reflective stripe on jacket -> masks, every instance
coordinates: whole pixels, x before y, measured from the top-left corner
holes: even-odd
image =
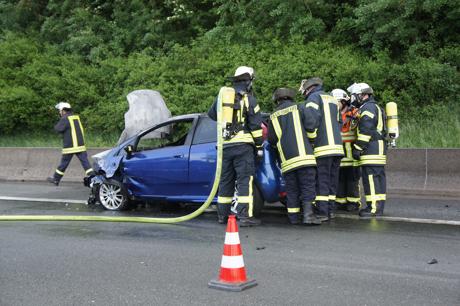
[[[63,145],[62,154],[69,154],[82,152],[86,151],[86,148],[84,138],[84,130],[78,115],[66,114],[59,121],[54,127],[55,131],[63,135]]]
[[[276,146],[281,160],[281,169],[284,174],[300,167],[311,166],[315,166],[316,162],[311,145],[307,136],[307,130],[314,131],[315,122],[313,118],[306,113],[304,105],[298,105],[290,100],[286,100],[277,107],[275,111],[270,117],[268,132],[268,140],[272,146]]]
[[[314,151],[315,157],[338,156],[343,156],[344,154],[340,129],[341,129],[341,118],[337,100],[331,96],[322,91],[322,87],[318,85],[306,98],[305,107],[313,113],[317,124],[317,127]]]
[[[359,161],[359,165],[386,165],[386,158],[387,146],[384,134],[385,134],[385,112],[377,105],[375,100],[372,97],[366,100],[359,110],[359,120],[356,147],[363,150]]]
[[[345,156],[341,159],[340,167],[358,166],[358,161],[353,158],[352,153],[352,143],[356,141],[357,135],[357,128],[353,122],[357,119],[358,113],[358,109],[354,108],[342,113],[342,120],[343,124],[341,130],[341,134],[343,143],[343,147]]]

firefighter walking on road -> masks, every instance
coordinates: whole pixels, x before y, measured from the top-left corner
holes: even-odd
[[[384,110],[378,105],[373,96],[373,90],[367,83],[358,83],[350,86],[348,90],[352,95],[352,103],[356,103],[359,107],[359,120],[357,134],[357,140],[353,147],[353,157],[358,160],[362,170],[362,174],[363,184],[367,206],[359,211],[360,217],[370,217],[383,215],[386,198],[386,184],[385,167],[386,161],[387,145],[385,137],[386,133],[386,118]]]
[[[339,174],[339,180],[336,201],[337,209],[349,211],[357,211],[360,207],[360,198],[359,181],[361,176],[358,161],[353,158],[352,151],[352,146],[356,139],[356,132],[358,120],[358,108],[351,105],[349,96],[343,89],[333,89],[331,94],[339,103],[342,119],[342,124],[341,133],[344,151],[345,156],[341,159]]]
[[[62,134],[63,138],[63,145],[61,161],[53,176],[47,178],[47,181],[55,185],[59,185],[60,181],[64,175],[65,171],[70,163],[73,156],[76,155],[85,171],[85,175],[90,175],[93,171],[88,160],[84,137],[84,130],[78,115],[73,114],[70,104],[66,102],[59,102],[55,107],[59,112],[60,118],[59,122],[55,125],[54,130],[58,133]]]
[[[218,223],[225,223],[231,212],[232,199],[235,193],[235,187],[237,187],[237,198],[236,213],[240,226],[254,226],[260,224],[260,220],[253,217],[253,180],[255,172],[255,147],[260,148],[263,142],[262,133],[262,119],[259,107],[255,98],[252,93],[252,84],[254,77],[254,68],[243,66],[237,68],[232,78],[233,88],[225,87],[220,90],[225,92],[221,98],[221,93],[208,112],[209,117],[217,121],[217,103],[222,103],[223,114],[230,114],[224,132],[222,171],[218,194]]]
[[[316,121],[317,131],[309,136],[314,140],[314,154],[316,158],[317,166],[317,184],[316,207],[318,211],[318,217],[323,221],[327,221],[331,218],[335,217],[334,213],[339,170],[340,161],[344,154],[343,149],[340,131],[341,121],[340,114],[337,102],[333,97],[323,91],[323,82],[320,78],[314,77],[302,81],[299,90],[305,97],[305,108],[313,113]]]
[[[320,225],[321,222],[312,211],[312,206],[316,193],[315,189],[316,163],[312,147],[307,137],[307,132],[314,132],[316,127],[314,117],[309,115],[302,103],[298,105],[293,102],[296,92],[295,90],[287,88],[278,88],[273,95],[273,99],[277,104],[275,111],[270,117],[268,132],[268,140],[272,146],[277,148],[281,162],[281,170],[286,183],[288,217],[290,224]],[[301,208],[300,204],[302,204],[303,218],[301,218]]]

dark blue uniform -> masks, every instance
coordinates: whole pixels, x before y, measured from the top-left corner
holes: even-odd
[[[341,135],[341,118],[338,103],[335,98],[326,93],[322,90],[322,86],[317,86],[306,96],[305,107],[313,113],[317,124],[315,133],[310,133],[309,137],[314,139],[314,154],[316,158],[317,166],[317,185],[316,206],[320,215],[328,217],[335,207],[335,203],[338,181],[338,177],[340,161],[344,154]]]
[[[269,125],[268,138],[271,145],[277,148],[281,164],[281,168],[286,184],[288,217],[292,224],[296,224],[300,222],[301,203],[304,211],[304,223],[307,223],[306,219],[312,217],[312,203],[315,198],[315,187],[316,165],[313,149],[307,136],[307,132],[314,132],[316,126],[316,122],[313,115],[307,111],[303,105],[297,105],[291,100],[284,100],[278,106],[270,117]]]
[[[387,143],[385,139],[386,128],[385,113],[383,109],[379,107],[372,96],[364,101],[359,110],[359,121],[358,126],[357,141],[354,149],[360,151],[359,164],[362,170],[362,177],[367,206],[363,211],[369,213],[379,215],[383,214],[386,198],[386,180],[385,171],[387,148]]]
[[[223,145],[223,154],[221,178],[219,183],[218,200],[217,208],[218,212],[219,222],[224,222],[225,218],[231,213],[231,206],[236,186],[238,195],[237,199],[238,203],[236,207],[237,213],[237,217],[241,219],[253,218],[253,179],[255,172],[255,146],[261,146],[263,141],[261,123],[262,125],[262,118],[260,114],[260,109],[254,96],[246,90],[246,82],[236,82],[233,87],[236,93],[234,102],[239,104],[239,109],[236,115],[239,122],[239,129],[231,139],[224,140]],[[216,100],[208,112],[208,116],[213,120],[217,120],[217,104],[218,100]]]
[[[85,171],[86,175],[90,175],[93,171],[88,160],[84,138],[84,130],[78,115],[73,115],[72,113],[64,114],[56,125],[55,124],[54,130],[63,135],[63,145],[61,162],[55,171],[53,177],[55,185],[59,183],[72,159],[73,155],[76,155]]]

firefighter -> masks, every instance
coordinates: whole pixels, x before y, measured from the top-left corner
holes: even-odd
[[[59,111],[60,119],[54,128],[55,132],[62,134],[63,140],[62,158],[60,163],[52,177],[48,177],[47,181],[57,186],[62,178],[73,156],[76,155],[85,171],[86,175],[91,175],[93,171],[88,160],[84,138],[84,130],[78,115],[73,114],[70,104],[66,102],[60,102],[54,107]]]
[[[253,217],[253,180],[255,172],[255,148],[260,149],[263,143],[262,132],[262,118],[260,113],[260,109],[253,94],[252,85],[254,78],[254,69],[246,66],[240,66],[236,70],[232,78],[234,93],[234,101],[231,101],[232,113],[231,125],[227,129],[223,144],[223,149],[222,172],[219,185],[217,211],[218,209],[218,223],[225,223],[231,211],[232,200],[235,192],[235,187],[237,187],[237,202],[235,210],[240,226],[255,226],[260,224],[260,220]],[[217,120],[217,104],[218,100],[217,98],[208,112],[208,116],[213,120]]]
[[[294,89],[284,88],[280,88],[274,91],[273,99],[277,104],[275,111],[270,117],[268,132],[268,140],[271,145],[277,148],[281,162],[281,170],[286,183],[288,220],[293,225],[302,223],[308,225],[320,225],[321,222],[312,211],[312,204],[315,198],[316,193],[315,188],[316,163],[312,147],[307,137],[307,132],[314,132],[315,128],[315,120],[306,112],[302,104],[297,105],[293,102],[296,92]],[[301,210],[300,203],[302,204],[303,216],[301,221]]]
[[[348,91],[352,93],[352,102],[359,106],[359,119],[357,133],[357,140],[353,147],[353,157],[358,160],[362,170],[362,177],[367,207],[360,210],[359,215],[362,217],[371,217],[383,215],[386,198],[386,183],[385,170],[387,146],[385,137],[386,131],[386,123],[385,112],[376,102],[373,95],[373,90],[367,83],[358,83],[349,87]]]
[[[305,97],[305,106],[308,112],[312,112],[316,125],[316,129],[314,133],[310,133],[309,138],[314,140],[314,153],[317,165],[317,185],[316,208],[319,217],[323,222],[335,217],[334,213],[340,161],[344,154],[340,131],[341,119],[338,105],[336,100],[331,96],[323,91],[323,81],[318,77],[302,80],[299,90]]]
[[[344,152],[345,156],[341,159],[339,174],[339,180],[336,201],[337,209],[349,211],[357,211],[360,206],[360,192],[359,188],[360,172],[360,168],[357,160],[354,160],[352,154],[352,146],[356,139],[357,118],[358,110],[357,108],[351,105],[349,96],[343,89],[333,89],[330,94],[339,102],[339,104],[342,120],[341,134],[343,143]]]

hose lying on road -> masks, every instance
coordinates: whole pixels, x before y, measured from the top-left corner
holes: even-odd
[[[86,221],[109,222],[122,222],[145,223],[162,223],[166,224],[184,222],[192,219],[202,214],[209,206],[213,200],[218,188],[221,173],[223,146],[222,131],[221,129],[222,125],[222,105],[221,101],[223,92],[223,87],[219,93],[217,105],[217,157],[215,175],[213,186],[207,200],[195,211],[187,215],[179,217],[167,218],[138,217],[116,216],[93,216],[71,215],[0,215],[0,221]]]

